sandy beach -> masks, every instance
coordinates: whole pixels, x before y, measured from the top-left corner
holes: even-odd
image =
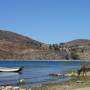
[[[69,86],[70,85],[51,85],[47,86],[38,88],[31,89],[33,90],[90,90],[90,87],[81,87],[83,88]],[[75,89],[73,89],[73,88],[74,88]]]
[[[24,88],[16,87],[12,86],[8,86],[4,87],[5,86],[0,87],[0,90],[90,90],[90,87],[86,87],[73,89],[69,86],[63,85],[57,85],[59,86],[55,85],[57,86],[50,86],[39,88],[33,88],[35,89],[29,88],[28,89]]]
[[[34,90],[90,90],[90,77],[80,77],[73,79],[66,82],[60,83],[50,84],[44,85],[40,87],[34,88],[31,89]]]
[[[70,86],[61,86],[59,85],[59,86],[51,86],[51,87],[49,86],[49,87],[47,86],[48,87],[38,88],[38,89],[34,89],[34,90],[90,90],[90,87],[76,88],[76,89],[72,89]],[[33,89],[32,90],[33,90]]]
[[[73,90],[90,90],[90,87],[86,87],[84,88],[72,89]]]

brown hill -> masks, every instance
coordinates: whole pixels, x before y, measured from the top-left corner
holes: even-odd
[[[66,43],[66,45],[71,47],[72,46],[90,46],[90,40],[86,39],[78,39],[76,40],[70,41]]]
[[[79,59],[84,60],[82,59],[86,60],[89,59],[90,61],[90,40],[84,39],[79,39],[71,41],[66,43],[58,44],[48,45],[50,44],[45,44],[41,42],[39,42],[28,37],[24,36],[21,35],[13,32],[8,31],[0,30],[0,59],[30,59],[28,60],[35,59],[39,59],[40,61],[40,59],[44,60],[42,59],[48,60],[46,59],[51,60],[59,59],[57,60],[64,59]]]
[[[74,52],[76,55],[77,57],[78,55],[79,59],[84,60],[90,60],[90,40],[86,39],[76,39],[78,40],[74,40],[66,43],[65,45],[70,48],[71,48],[71,51],[69,52]]]
[[[0,30],[0,59],[59,59],[60,57],[59,55],[58,58],[55,52],[51,52],[53,51],[51,49],[50,51],[48,45],[37,41],[32,39],[25,36],[23,36],[19,34],[12,32],[8,31]]]

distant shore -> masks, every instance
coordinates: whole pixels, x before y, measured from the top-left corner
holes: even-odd
[[[44,60],[34,59],[0,59],[0,61],[68,61],[66,62],[72,61],[76,61],[74,62],[81,61],[81,62],[86,61],[86,62],[90,61],[90,60],[46,60],[42,59]]]

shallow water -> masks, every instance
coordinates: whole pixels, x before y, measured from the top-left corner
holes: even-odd
[[[65,73],[67,71],[71,70],[75,70],[79,69],[81,65],[86,63],[90,63],[89,61],[84,62],[86,61],[0,61],[0,67],[19,67],[24,66],[24,70],[23,68],[22,73],[17,73],[11,72],[5,73],[7,72],[0,72],[0,85],[2,85],[13,84],[13,85],[17,84],[20,79],[26,79],[24,80],[28,83],[26,85],[22,85],[22,87],[34,87],[42,85],[40,84],[55,83],[61,82],[71,79],[71,77],[53,77],[49,76],[49,74],[54,73]]]

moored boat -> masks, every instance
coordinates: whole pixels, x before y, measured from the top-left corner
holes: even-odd
[[[22,67],[10,68],[2,67],[0,67],[0,72],[19,72],[24,68]]]

